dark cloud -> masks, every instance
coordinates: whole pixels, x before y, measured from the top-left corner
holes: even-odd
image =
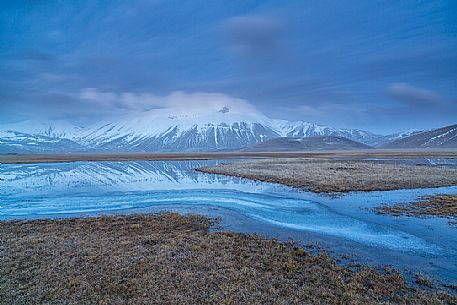
[[[365,117],[372,118],[367,127],[373,125],[373,121],[381,125],[392,125],[391,133],[400,130],[404,130],[414,128],[424,129],[456,124],[455,115],[457,112],[457,100],[443,96],[431,90],[417,87],[404,83],[392,83],[386,89],[386,94],[385,99],[381,99],[376,103],[366,106]],[[419,122],[412,124],[409,122]]]
[[[262,16],[243,16],[231,18],[223,24],[223,31],[229,51],[236,54],[247,55],[270,54],[279,51],[282,47],[282,41],[283,28],[280,22],[276,19],[272,17]]]
[[[393,83],[387,88],[387,92],[388,96],[402,103],[410,105],[423,106],[438,106],[441,104],[445,103],[445,99],[432,91],[412,86],[405,83]]]

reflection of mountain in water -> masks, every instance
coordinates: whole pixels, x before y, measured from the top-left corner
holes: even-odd
[[[239,178],[209,175],[197,172],[193,169],[208,165],[216,165],[222,161],[149,161],[127,162],[81,162],[53,164],[7,165],[0,168],[0,176],[3,190],[0,194],[10,191],[18,192],[27,191],[47,191],[51,189],[68,191],[74,189],[75,192],[80,192],[87,188],[95,188],[126,191],[143,190],[189,189],[222,186],[227,187],[227,184],[239,184]],[[257,183],[248,183],[251,187]]]

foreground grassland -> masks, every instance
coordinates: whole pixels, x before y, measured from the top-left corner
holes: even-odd
[[[456,304],[457,297],[438,290],[409,286],[399,274],[391,269],[381,272],[365,267],[352,268],[339,266],[332,257],[324,253],[316,255],[296,246],[262,238],[258,236],[225,232],[213,232],[209,230],[213,223],[202,216],[181,216],[172,213],[156,215],[115,216],[84,219],[44,220],[0,222],[0,304],[7,304],[247,304]]]
[[[377,214],[388,214],[396,216],[404,216],[424,218],[431,217],[442,217],[452,219],[449,223],[457,224],[457,195],[443,194],[439,195],[422,197],[417,201],[412,202],[398,203],[390,206],[386,205],[381,206],[374,209]]]
[[[366,161],[347,161],[301,158],[269,158],[271,159],[252,160],[236,163],[205,167],[197,170],[208,173],[228,175],[270,182],[279,183],[319,193],[324,192],[375,191],[382,190],[391,190],[413,188],[427,188],[457,185],[457,169],[395,164],[382,164]]]

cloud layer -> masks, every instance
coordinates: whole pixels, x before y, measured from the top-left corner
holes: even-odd
[[[457,92],[457,30],[455,1],[431,1],[425,2],[388,0],[381,3],[353,0],[343,2],[335,0],[311,1],[237,1],[211,2],[200,0],[182,2],[138,0],[134,3],[123,1],[102,2],[84,0],[71,2],[35,1],[26,5],[21,1],[4,1],[0,3],[0,123],[33,117],[66,119],[72,121],[92,121],[111,115],[144,110],[156,107],[186,107],[186,102],[193,107],[207,108],[237,96],[269,116],[295,120],[306,120],[339,127],[363,128],[382,133],[414,128],[420,129],[455,123]],[[215,92],[221,96],[211,96]]]
[[[103,92],[93,88],[85,88],[78,95],[81,100],[90,103],[101,112],[105,112],[110,110],[115,114],[131,112],[141,112],[153,109],[168,109],[173,110],[176,114],[213,112],[228,108],[231,113],[240,114],[260,114],[260,112],[251,104],[245,100],[236,98],[220,93],[210,93],[200,92],[188,93],[180,91],[173,92],[167,95],[163,96],[154,95],[149,93],[137,94],[129,92],[117,93],[107,92]]]

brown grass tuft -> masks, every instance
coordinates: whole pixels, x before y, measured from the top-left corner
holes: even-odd
[[[418,201],[412,202],[398,203],[390,206],[386,204],[375,208],[374,211],[379,214],[389,214],[395,216],[403,216],[423,218],[430,217],[442,217],[457,220],[457,195],[449,194],[443,194],[439,195],[420,197]],[[453,225],[456,221],[450,221],[449,224]]]

